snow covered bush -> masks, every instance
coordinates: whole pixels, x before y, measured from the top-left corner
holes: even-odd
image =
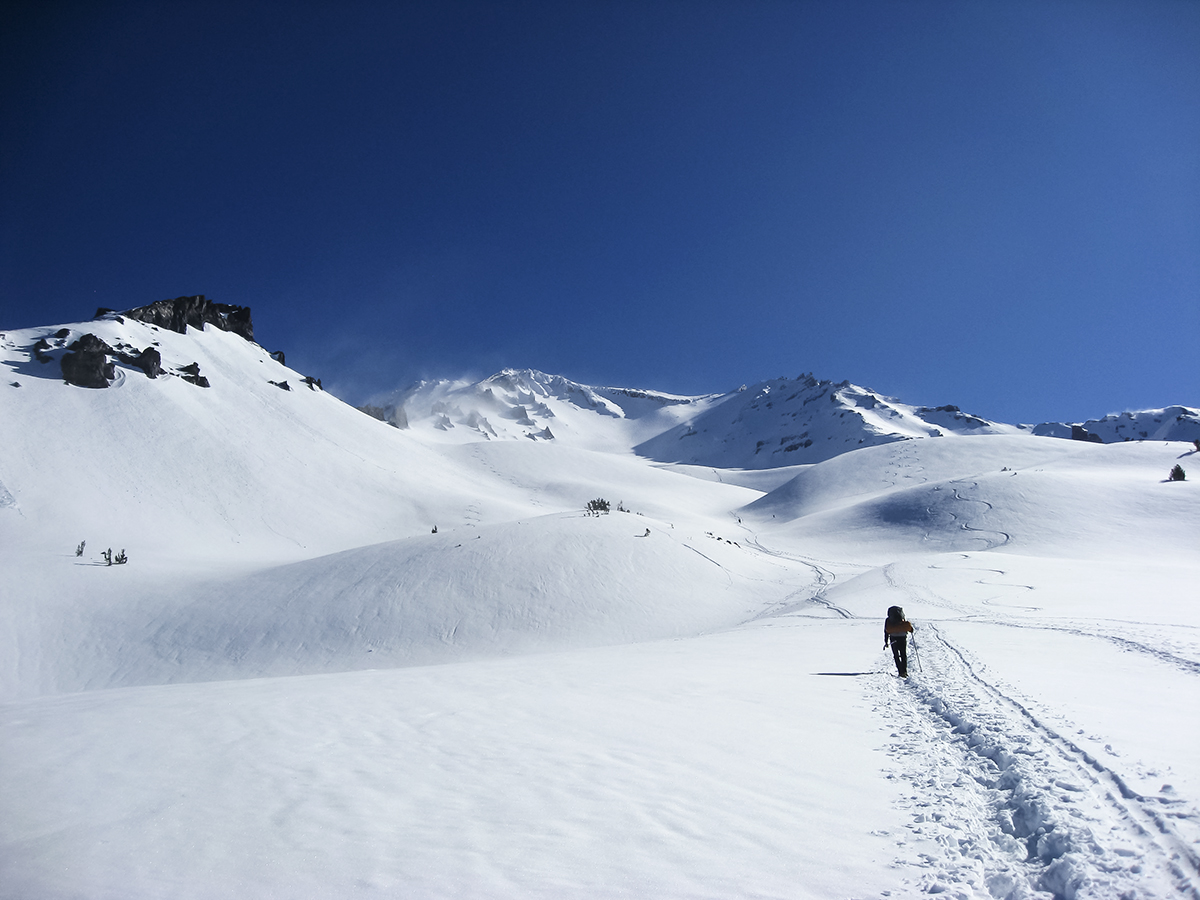
[[[610,512],[611,506],[608,500],[598,498],[588,502],[585,508],[589,515],[595,515],[606,514]]]

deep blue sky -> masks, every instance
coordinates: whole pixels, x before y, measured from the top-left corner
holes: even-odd
[[[915,403],[951,403],[1001,421],[1080,420],[1118,410],[1200,400],[1200,2],[620,2],[56,3],[44,0],[0,12],[0,329],[86,320],[98,305],[122,309],[188,293],[252,307],[258,341],[354,403],[419,376],[486,375],[503,366],[534,367],[584,381],[700,394],[779,375],[847,379]]]

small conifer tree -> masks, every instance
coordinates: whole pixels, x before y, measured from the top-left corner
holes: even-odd
[[[1186,474],[1181,465],[1176,464],[1172,469],[1169,475],[1169,479],[1167,480],[1181,482],[1186,480]]]

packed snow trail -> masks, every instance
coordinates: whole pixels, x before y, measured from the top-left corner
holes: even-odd
[[[1196,819],[1197,812],[1178,799],[1140,795],[1117,773],[1052,728],[1016,699],[983,679],[965,653],[949,642],[933,624],[919,627],[918,648],[925,670],[904,681],[893,676],[870,681],[880,713],[896,724],[888,750],[896,763],[888,777],[906,783],[904,803],[912,810],[911,839],[930,871],[914,888],[964,898],[979,896],[1017,900],[1036,896],[1066,900],[1172,897],[1200,898],[1200,857],[1175,827],[1174,819]]]

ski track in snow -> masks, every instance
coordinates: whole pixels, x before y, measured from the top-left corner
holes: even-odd
[[[897,870],[925,869],[887,896],[925,895],[1002,900],[1144,900],[1178,896],[1200,900],[1200,855],[1175,824],[1200,825],[1200,811],[1173,797],[1140,795],[1115,771],[1050,726],[1013,695],[984,679],[966,654],[929,624],[913,642],[909,681],[892,676],[890,659],[885,661],[886,676],[873,675],[866,683],[877,712],[893,724],[892,743],[885,748],[894,764],[887,777],[904,785],[901,807],[911,810],[910,839],[915,855],[895,860]],[[1200,675],[1200,662],[1108,631],[1102,623],[1024,623],[981,617],[923,587],[918,592],[898,575],[896,563],[882,568],[887,585],[927,604],[962,613],[973,623],[1045,630],[1111,641],[1127,652],[1142,654]],[[769,549],[753,537],[746,544],[761,552],[812,568],[816,581],[773,604],[749,621],[796,614],[814,602],[848,619],[856,615],[827,601],[823,595],[837,579],[832,570],[793,553]],[[1005,577],[1005,570],[983,567],[979,570]],[[1030,585],[1001,585],[1031,591]]]
[[[959,525],[962,530],[983,535],[999,535],[1001,539],[995,540],[987,537],[982,538],[989,543],[983,549],[988,550],[1003,546],[1011,541],[1011,535],[1006,532],[993,529],[984,529],[975,527],[965,521],[960,521],[958,515],[952,512],[950,514]],[[965,503],[979,503],[984,505],[987,511],[991,511],[994,507],[992,503],[984,500],[963,497],[959,489],[954,487],[952,494],[954,500]],[[968,489],[978,489],[978,482],[970,482]],[[963,482],[951,482],[952,486]]]
[[[1159,644],[1154,645],[1124,636],[1132,626],[1137,627],[1143,624],[1139,622],[1112,622],[1103,620],[1096,622],[1020,622],[1001,618],[983,617],[970,612],[966,606],[941,597],[925,589],[920,599],[930,603],[929,596],[937,598],[933,605],[941,605],[949,609],[960,609],[965,612],[964,619],[975,623],[1022,629],[1037,629],[1109,641],[1125,651],[1144,655],[1192,674],[1200,675],[1200,660],[1183,655],[1183,651],[1162,648],[1162,634],[1152,635]],[[905,591],[911,596],[917,596],[896,574],[894,565],[885,569],[885,576],[892,587]],[[985,605],[1033,611],[1042,610],[1040,606],[997,602],[997,598],[987,598],[979,602]],[[1033,585],[993,582],[977,579],[975,583],[1008,589],[1032,591],[1037,590]],[[980,566],[973,569],[1005,577],[1008,573],[1003,569]],[[951,570],[946,566],[933,564],[928,567],[934,570]],[[952,571],[970,571],[971,569],[956,568]],[[964,560],[972,558],[964,554]]]
[[[819,564],[811,558],[766,547],[755,537],[751,537],[746,540],[747,545],[762,553],[790,563],[799,563],[812,571],[814,578],[813,582],[791,592],[781,600],[774,603],[751,618],[750,622],[786,615],[794,615],[808,605],[815,604],[843,618],[854,618],[852,613],[834,604],[826,598],[826,592],[838,578],[833,571]]]
[[[966,655],[931,626],[925,626],[911,664],[918,668],[909,682],[893,677],[872,680],[878,712],[896,724],[888,750],[897,765],[888,776],[905,783],[913,840],[934,845],[939,851],[920,854],[929,871],[908,887],[953,897],[1048,898],[1071,900],[1181,896],[1200,899],[1200,857],[1176,829],[1174,821],[1200,819],[1198,812],[1169,797],[1146,797],[1130,789],[1121,776],[1043,722],[1016,699],[983,679]],[[1170,895],[1156,892],[1170,884]]]
[[[983,566],[961,567],[953,567],[931,563],[928,568],[935,571],[942,570],[955,572],[974,571],[988,573],[1003,578],[1008,576],[1008,572],[1002,569]],[[975,580],[976,584],[991,587],[1016,590],[1035,591],[1035,585],[997,581],[980,578]],[[985,605],[1002,607],[1010,609],[1021,609],[1029,611],[1040,611],[1043,607],[1033,605],[1002,602],[997,598],[983,598],[980,602]],[[964,553],[958,555],[964,560],[970,561],[974,558],[969,554]]]
[[[902,441],[899,450],[893,463],[884,473],[884,483],[893,488],[899,485],[901,480],[914,479],[916,484],[928,483],[928,478],[924,475],[925,467],[919,463],[914,447],[909,446],[911,441]],[[914,474],[909,474],[910,470]]]
[[[1125,652],[1132,652],[1151,657],[1161,662],[1181,669],[1189,674],[1200,675],[1200,661],[1183,656],[1169,650],[1130,639],[1101,627],[1089,625],[1046,623],[1022,623],[988,618],[970,617],[969,622],[1022,629],[1033,629],[1058,632],[1081,637],[1089,637],[1109,641]]]

